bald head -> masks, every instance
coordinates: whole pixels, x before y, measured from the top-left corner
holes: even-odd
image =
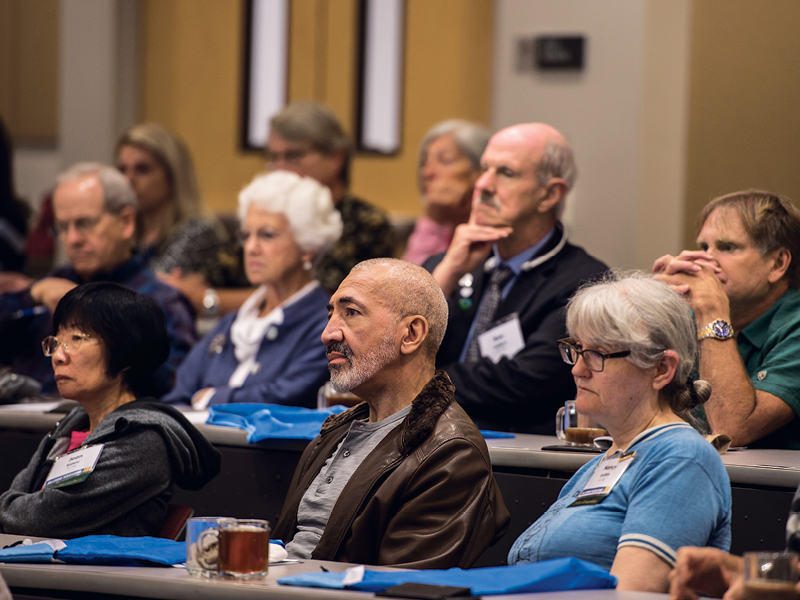
[[[553,127],[544,123],[524,123],[508,127],[497,132],[492,138],[490,143],[495,142],[514,145],[521,152],[527,152],[530,159],[538,164],[536,175],[537,180],[540,185],[546,185],[551,178],[561,178],[566,182],[568,191],[573,187],[577,174],[573,153],[570,143],[563,134]]]
[[[399,319],[412,315],[420,315],[427,321],[429,330],[425,345],[426,352],[431,358],[435,357],[445,333],[448,317],[448,309],[446,300],[437,282],[429,272],[420,266],[399,259],[385,258],[378,258],[360,262],[351,270],[351,274],[368,272],[381,280],[380,300],[389,306]]]

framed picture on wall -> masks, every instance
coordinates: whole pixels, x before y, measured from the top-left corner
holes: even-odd
[[[268,124],[271,117],[286,105],[287,99],[289,24],[290,0],[248,0],[245,13],[244,86],[244,100],[241,145],[246,150],[263,150],[266,145]]]
[[[401,147],[404,50],[405,16],[405,0],[360,0],[360,20],[361,28],[359,62],[359,81],[357,98],[356,133],[357,150],[362,151],[388,155],[398,153]]]

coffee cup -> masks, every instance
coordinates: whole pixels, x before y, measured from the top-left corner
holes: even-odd
[[[744,573],[744,600],[798,600],[800,596],[796,589],[798,578],[797,568],[798,564],[798,555],[792,552],[746,552],[743,557]]]
[[[607,431],[589,416],[578,413],[576,407],[575,400],[567,400],[563,407],[559,408],[556,418],[556,435],[562,441],[571,446],[592,448],[595,438],[608,435]]]
[[[267,575],[269,562],[269,542],[270,528],[266,520],[225,518],[219,519],[217,527],[203,531],[198,538],[199,548],[210,547],[215,539],[218,547],[218,557],[216,563],[199,561],[202,567],[213,571],[215,566],[219,576],[241,579],[260,578]]]
[[[344,406],[348,408],[361,403],[361,399],[357,396],[349,392],[338,392],[334,390],[331,382],[327,382],[318,389],[317,404],[317,409],[325,409],[333,406],[340,405]]]
[[[219,522],[226,517],[194,517],[187,520],[186,529],[186,566],[189,573],[194,576],[203,577],[212,577],[218,575],[218,538],[207,536],[201,544],[200,535],[207,530],[218,530]]]

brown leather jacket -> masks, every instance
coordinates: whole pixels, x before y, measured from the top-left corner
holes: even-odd
[[[509,525],[510,517],[494,478],[485,441],[472,421],[453,398],[454,387],[446,373],[438,371],[413,402],[411,410],[402,423],[386,436],[357,469],[341,493],[332,511],[326,528],[311,558],[375,565],[390,565],[411,568],[470,567],[487,547],[502,537]],[[352,420],[368,418],[368,407],[363,403],[326,420],[318,437],[310,443],[300,460],[273,537],[289,541],[296,533],[298,505],[308,486],[348,432]]]

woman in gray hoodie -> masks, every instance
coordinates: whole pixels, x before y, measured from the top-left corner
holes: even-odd
[[[27,467],[16,476],[9,490],[0,495],[0,520],[3,532],[66,539],[87,535],[108,534],[124,536],[156,535],[162,527],[174,483],[185,489],[198,490],[220,472],[220,454],[178,411],[151,398],[139,398],[138,390],[167,357],[169,346],[162,313],[153,300],[113,283],[97,282],[76,287],[60,300],[53,318],[54,334],[43,341],[43,351],[51,359],[60,396],[75,400],[81,405],[69,413],[42,441]]]

